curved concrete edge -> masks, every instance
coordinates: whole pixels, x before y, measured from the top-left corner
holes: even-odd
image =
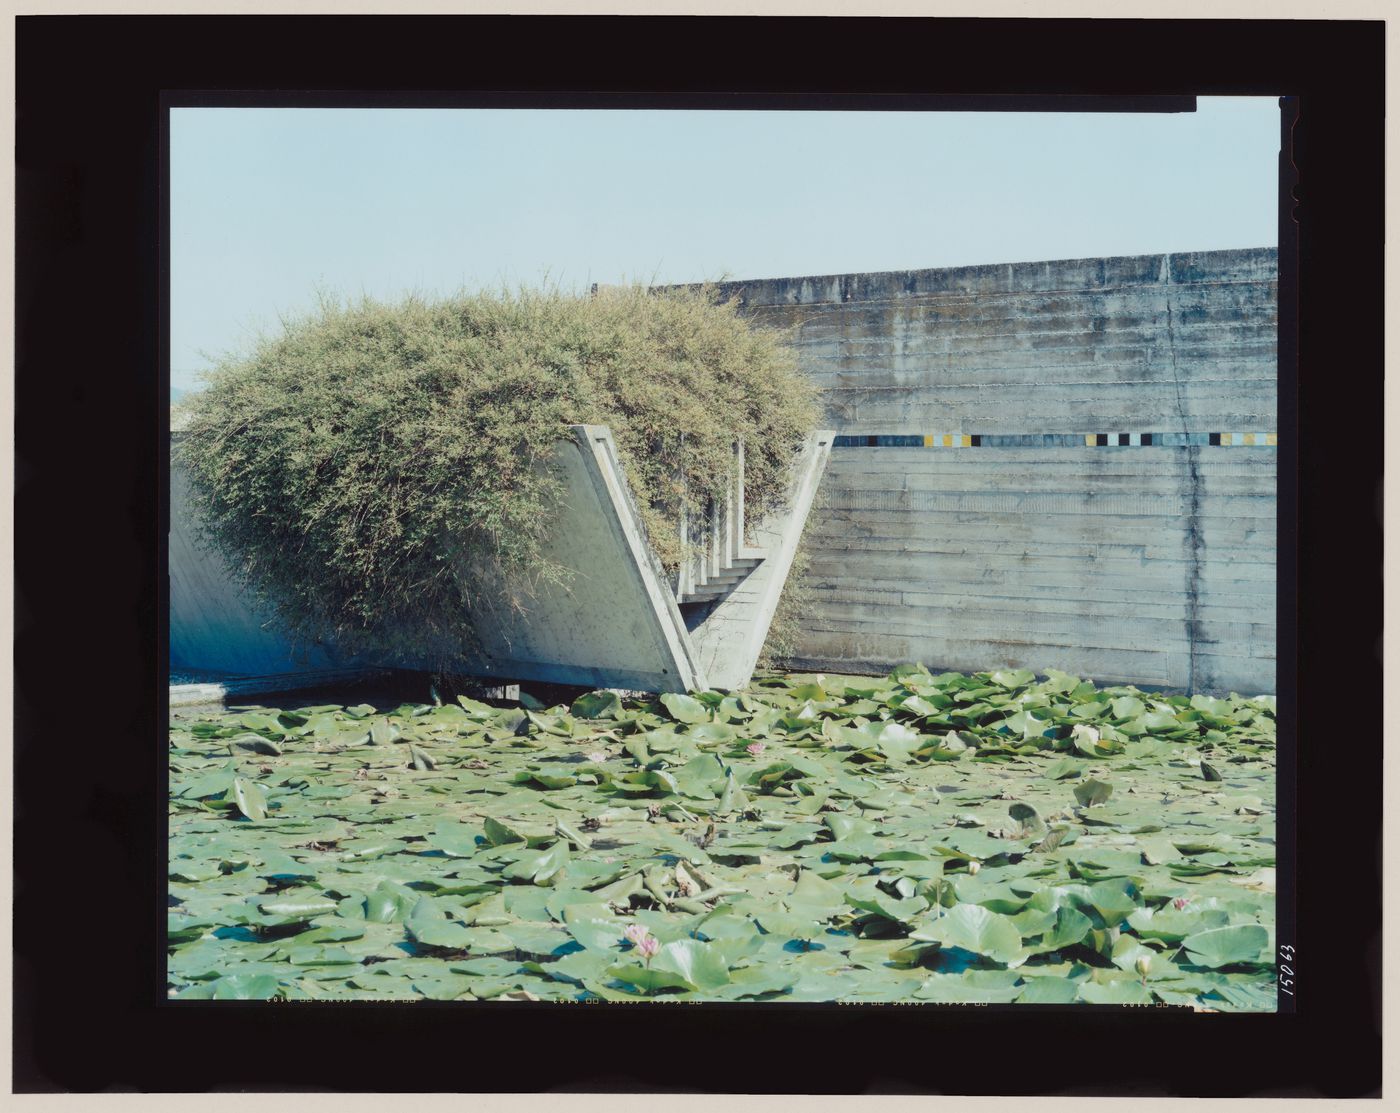
[[[818,488],[830,456],[834,431],[821,429],[807,437],[798,456],[784,509],[772,514],[753,530],[756,545],[767,552],[767,558],[689,634],[712,686],[733,691],[748,684],[769,631]]]

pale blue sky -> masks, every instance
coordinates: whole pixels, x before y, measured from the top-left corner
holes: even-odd
[[[1262,246],[1276,243],[1278,103],[1271,98],[1202,98],[1195,114],[870,113],[180,108],[171,111],[171,385],[188,390],[214,355],[246,349],[254,335],[311,306],[317,287],[350,296],[445,295],[467,286],[552,282],[583,290],[592,282],[687,282],[719,277],[758,278]]]

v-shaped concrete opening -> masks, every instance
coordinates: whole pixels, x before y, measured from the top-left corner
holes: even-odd
[[[471,620],[480,650],[450,666],[464,675],[659,692],[740,688],[749,681],[765,641],[833,442],[828,430],[808,436],[795,462],[785,505],[759,523],[746,523],[743,512],[743,449],[737,444],[729,492],[705,514],[681,523],[693,559],[670,575],[653,552],[623,476],[611,433],[606,426],[572,426],[554,461],[566,491],[541,554],[570,572],[566,585],[537,588],[524,609],[485,609]],[[254,660],[262,671],[291,673],[345,663],[320,652],[312,662],[294,663],[288,644],[232,583],[218,556],[191,545],[192,527],[180,498],[172,498],[170,586],[172,663],[191,669],[232,672]],[[425,661],[359,661],[355,663],[412,668],[437,667]],[[172,471],[172,486],[179,493],[184,477]]]

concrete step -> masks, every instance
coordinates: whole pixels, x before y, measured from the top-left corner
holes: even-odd
[[[677,598],[678,602],[689,602],[711,600],[726,597],[762,563],[764,558],[759,556],[749,556],[735,559],[717,576],[709,576],[704,583],[698,583],[689,590],[678,594]]]

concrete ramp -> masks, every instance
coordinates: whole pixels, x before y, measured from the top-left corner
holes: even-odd
[[[559,445],[556,464],[565,489],[555,530],[544,545],[544,555],[573,573],[566,585],[537,587],[520,610],[503,606],[474,614],[472,622],[481,651],[450,666],[464,675],[659,692],[741,687],[748,682],[767,634],[832,443],[829,431],[810,436],[797,460],[786,506],[764,521],[746,526],[743,520],[742,447],[736,446],[736,476],[728,498],[690,528],[695,566],[670,577],[653,552],[624,477],[608,427],[580,425]],[[235,673],[255,663],[258,671],[311,672],[334,662],[334,652],[316,654],[316,661],[294,661],[285,642],[232,581],[218,555],[195,548],[183,498],[172,498],[170,557],[172,663],[183,668]],[[353,664],[432,669],[436,662],[375,660]],[[184,476],[172,468],[172,489],[183,491]]]

